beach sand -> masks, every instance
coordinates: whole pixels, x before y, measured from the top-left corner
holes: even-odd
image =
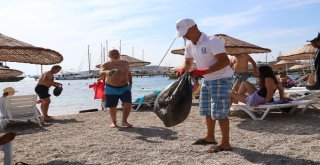
[[[35,165],[40,164],[72,164],[162,164],[266,164],[320,164],[320,109],[310,109],[304,114],[291,114],[279,113],[269,114],[264,121],[253,121],[248,115],[241,111],[232,112],[230,117],[231,129],[231,143],[233,147],[233,151],[229,152],[222,152],[209,154],[206,151],[209,146],[195,146],[190,144],[205,135],[205,119],[198,114],[196,102],[194,103],[190,114],[186,121],[172,128],[166,128],[155,114],[151,111],[132,112],[130,116],[129,121],[134,124],[134,128],[109,128],[110,120],[108,113],[103,111],[80,114],[58,116],[56,121],[50,123],[46,123],[44,127],[40,127],[35,123],[17,123],[9,124],[7,128],[2,132],[14,131],[18,134],[13,143],[13,158],[14,162],[21,161]],[[218,123],[216,126],[216,137],[219,142],[221,135]],[[122,111],[118,112],[118,121],[120,122]],[[0,156],[2,161],[3,154],[1,152]]]

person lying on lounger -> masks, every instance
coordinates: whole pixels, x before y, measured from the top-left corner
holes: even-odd
[[[231,103],[238,103],[238,101],[242,102],[251,106],[255,106],[271,102],[274,102],[273,97],[277,89],[279,90],[280,98],[281,99],[285,99],[284,96],[284,89],[281,83],[277,80],[273,71],[271,67],[265,65],[259,67],[258,71],[259,80],[259,84],[260,88],[258,89],[251,84],[250,82],[246,81],[242,82],[239,89],[237,93],[233,92],[232,94],[231,92]]]

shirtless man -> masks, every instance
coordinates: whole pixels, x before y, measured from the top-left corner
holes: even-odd
[[[238,55],[234,55],[232,56],[230,64],[233,69],[234,69],[235,73],[234,72],[235,79],[234,84],[232,88],[233,91],[238,91],[239,88],[241,83],[247,80],[249,76],[248,69],[248,65],[249,61],[252,65],[253,67],[253,75],[257,75],[258,72],[256,62],[247,54],[240,54]]]
[[[49,105],[51,101],[50,99],[49,88],[52,86],[56,87],[61,85],[60,83],[56,82],[54,82],[54,77],[53,75],[61,71],[61,66],[57,65],[54,65],[51,69],[51,70],[44,73],[39,78],[37,86],[35,87],[35,91],[39,97],[40,98],[41,106],[41,110],[44,117],[44,121],[49,121],[54,119],[50,116],[48,114]]]
[[[105,93],[106,97],[105,98],[106,102],[105,107],[109,108],[109,112],[113,123],[109,126],[113,128],[117,126],[116,115],[117,111],[116,107],[117,107],[119,99],[121,100],[124,105],[123,108],[123,113],[121,126],[126,127],[132,127],[132,125],[127,122],[127,117],[128,119],[131,109],[132,100],[131,91],[132,81],[132,77],[128,62],[120,59],[120,54],[118,50],[114,49],[109,52],[109,56],[110,60],[102,65],[100,72],[100,76],[104,77],[106,85],[105,88]]]

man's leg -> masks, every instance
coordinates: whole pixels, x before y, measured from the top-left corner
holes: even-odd
[[[117,126],[116,116],[117,112],[117,111],[116,107],[111,107],[109,108],[109,112],[112,122],[113,123],[109,126],[113,128]]]
[[[122,122],[122,126],[127,127],[132,127],[132,125],[128,123],[128,121],[127,120],[130,114],[131,110],[132,102],[132,98],[131,91],[127,91],[121,95],[120,99],[123,103],[123,111]]]
[[[219,143],[219,147],[224,148],[222,149],[227,149],[231,148],[229,140],[229,131],[230,133],[229,126],[229,120],[228,118],[224,118],[226,119],[219,120],[220,129],[222,134],[222,139],[220,145]]]
[[[213,142],[215,141],[215,120],[212,119],[211,116],[206,116],[207,132],[207,134],[205,138],[204,138],[206,141]]]
[[[44,120],[47,121],[52,120],[52,118],[48,115],[48,111],[50,102],[51,102],[50,97],[43,99],[41,99],[41,107],[40,105],[42,113],[44,117]]]
[[[123,110],[122,122],[122,126],[131,127],[132,127],[132,124],[129,124],[127,120],[130,114],[131,110],[132,103],[130,102],[126,103],[124,103]]]

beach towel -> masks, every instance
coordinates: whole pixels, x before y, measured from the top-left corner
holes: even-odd
[[[89,88],[93,88],[94,90],[94,99],[104,99],[105,97],[104,89],[105,83],[104,83],[100,81],[97,82],[93,84],[91,84],[90,83]]]
[[[186,73],[179,77],[179,79],[167,86],[157,97],[155,101],[154,108],[153,110],[156,114],[163,122],[166,127],[171,127],[176,125],[184,121],[188,116],[190,112],[192,101],[192,91],[191,76],[189,72]]]

